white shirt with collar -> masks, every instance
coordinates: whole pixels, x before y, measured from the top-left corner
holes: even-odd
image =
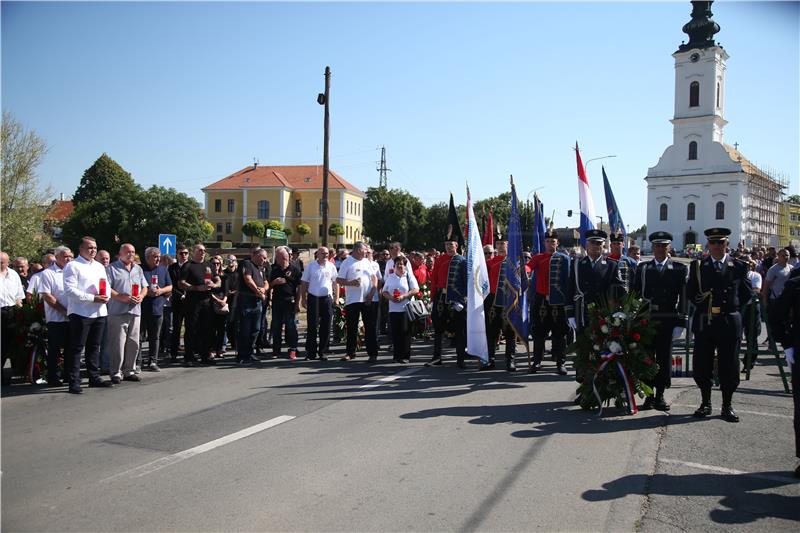
[[[63,274],[63,270],[56,264],[41,272],[38,290],[40,294],[49,294],[55,297],[58,303],[62,305],[65,309],[68,307],[68,298],[64,289]],[[45,316],[46,322],[68,322],[67,314],[54,308],[49,304],[45,302]]]
[[[11,268],[8,268],[5,276],[0,275],[0,307],[4,307],[15,306],[17,300],[24,300],[25,296],[23,287],[18,273]]]
[[[314,261],[306,266],[301,277],[301,282],[308,282],[308,294],[316,297],[333,296],[333,290],[332,286],[338,275],[335,265],[326,259],[321,266],[318,261]]]
[[[89,261],[79,256],[67,264],[63,271],[63,278],[64,288],[68,298],[68,315],[74,314],[87,318],[105,317],[108,313],[106,303],[94,303],[94,297],[99,294],[99,279],[107,279],[106,269],[102,264],[94,260]],[[106,295],[110,295],[110,284],[106,285]]]
[[[358,279],[360,283],[358,286],[345,286],[345,305],[349,305],[355,303],[363,303],[367,294],[371,288],[371,281],[372,267],[370,261],[364,257],[360,260],[356,260],[353,256],[349,256],[341,265],[337,277],[350,281]]]

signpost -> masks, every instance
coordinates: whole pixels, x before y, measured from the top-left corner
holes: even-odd
[[[267,229],[265,234],[265,238],[269,239],[280,240],[286,241],[286,233],[283,231],[275,230],[271,229]]]
[[[159,234],[158,240],[159,248],[161,255],[168,255],[174,256],[176,250],[177,242],[176,235],[172,234]]]

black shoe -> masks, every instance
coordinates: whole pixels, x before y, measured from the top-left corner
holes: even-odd
[[[327,362],[328,360],[328,358],[324,355],[320,355],[319,358],[320,361],[323,362]]]
[[[111,379],[112,384],[120,384],[121,382],[121,378],[116,376],[112,376]]]
[[[125,376],[123,379],[124,381],[139,382],[141,381],[141,379],[138,375],[134,374],[130,374],[132,375]]]
[[[373,363],[377,362],[377,356],[372,356],[367,359],[368,364],[369,363]]]
[[[506,364],[506,370],[509,372],[516,372],[517,369],[513,358],[508,358]]]
[[[89,383],[89,387],[107,388],[111,388],[115,385],[110,381],[96,380],[94,381],[90,381]]]
[[[728,422],[734,423],[738,423],[740,420],[738,415],[733,408],[729,405],[722,407],[721,415],[723,419]]]
[[[305,360],[316,360],[317,358],[317,356],[313,354],[308,354],[305,356]]]
[[[485,364],[481,364],[479,367],[479,371],[483,371],[492,370],[495,368],[495,362],[496,361],[492,360]]]
[[[798,465],[798,468],[797,466],[794,472],[794,476],[797,478],[800,478],[800,465]]]
[[[656,410],[665,412],[670,410],[670,405],[665,401],[663,397],[656,397],[653,403],[653,408]]]
[[[712,408],[710,403],[703,403],[692,415],[698,418],[703,418],[712,414]]]
[[[70,386],[68,389],[68,393],[73,394],[83,394],[84,390],[80,387],[76,387]]]
[[[556,372],[560,375],[567,375],[568,371],[564,368],[563,364],[558,364]]]
[[[438,366],[442,365],[442,361],[441,357],[435,357],[428,362],[426,362],[424,366],[428,367],[433,366]]]
[[[212,366],[216,365],[216,359],[213,357],[203,358],[201,364],[203,365]]]
[[[197,361],[194,359],[187,359],[189,360],[184,359],[183,366],[186,367],[193,367],[197,366]]]
[[[57,378],[53,378],[55,379],[51,379],[47,380],[47,385],[51,387],[55,387],[62,386],[63,382],[59,379]]]
[[[410,361],[407,359],[401,359],[397,362],[404,365],[406,364],[409,364]]]
[[[528,373],[533,374],[537,373],[541,368],[541,364],[535,363],[529,368]]]
[[[650,410],[654,408],[655,398],[651,396],[646,396],[645,400],[641,406],[639,407],[639,411]]]
[[[457,367],[460,369],[466,369],[466,365],[464,361],[462,360],[458,360],[457,363]]]

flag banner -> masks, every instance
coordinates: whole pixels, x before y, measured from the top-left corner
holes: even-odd
[[[623,237],[623,249],[627,251],[627,233],[617,205],[609,182],[603,165],[602,172],[604,183],[604,190],[608,215],[609,226],[611,234],[621,233]]]
[[[511,211],[507,230],[508,244],[508,253],[503,264],[503,287],[498,287],[498,291],[504,290],[504,313],[518,340],[524,344],[527,352],[529,348],[528,341],[529,323],[528,300],[527,290],[528,280],[525,270],[525,262],[523,254],[522,235],[519,216],[517,195],[512,177],[511,184]]]
[[[545,250],[545,235],[546,231],[545,218],[543,204],[536,193],[534,196],[534,223],[533,242],[532,253],[543,253]]]
[[[467,266],[467,353],[480,358],[482,362],[488,363],[488,349],[485,322],[484,299],[488,296],[490,288],[488,272],[482,248],[481,240],[472,206],[469,189],[467,186],[467,219],[469,226],[467,234],[467,250],[466,254]]]
[[[582,247],[586,248],[586,240],[584,236],[585,230],[594,229],[595,212],[589,184],[581,158],[577,141],[575,148],[578,178],[580,214],[580,243]]]
[[[455,206],[452,193],[451,192],[450,197],[447,225],[447,232],[446,236],[448,240],[456,241],[458,243],[459,251],[462,251],[464,246],[464,237],[462,233]]]
[[[493,214],[490,208],[488,217],[488,221],[485,226],[483,237],[483,245],[490,245],[494,246],[494,233]]]

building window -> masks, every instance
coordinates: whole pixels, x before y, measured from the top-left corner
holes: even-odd
[[[296,199],[298,200],[295,200],[295,216],[299,217],[300,215],[301,217],[302,209],[302,202],[300,199]]]
[[[258,215],[257,215],[259,219],[269,219],[269,211],[270,209],[269,202],[265,200],[260,200],[257,204]]]
[[[227,203],[227,210],[230,214],[231,213],[235,212],[235,200],[233,199],[229,199]]]
[[[217,241],[222,241],[223,239],[222,235],[219,235],[218,233],[217,237]]]
[[[699,91],[700,89],[699,82],[695,81],[690,84],[690,92],[689,99],[690,97],[689,107],[699,107]]]
[[[688,159],[691,160],[697,160],[697,142],[692,140],[689,144],[689,150]]]
[[[225,233],[227,234],[231,234],[232,232],[232,223],[228,222],[225,226]]]
[[[221,212],[222,210],[222,203],[221,199],[215,199],[214,202],[214,211],[217,212]]]
[[[725,207],[724,202],[720,201],[716,203],[716,217],[714,217],[718,220],[723,220],[725,217]]]
[[[323,215],[324,210],[324,206],[323,199],[320,199],[319,202],[319,214],[322,215]]]
[[[663,203],[660,206],[660,220],[665,222],[668,218],[668,208],[667,204]]]
[[[695,220],[695,204],[690,202],[687,206],[687,220]]]
[[[319,237],[323,237],[323,225],[321,224],[319,224]]]
[[[216,226],[216,230],[219,234],[220,233],[222,232],[222,223],[217,223]]]
[[[719,108],[721,107],[720,102],[720,98],[721,84],[717,81],[716,88],[716,107]]]

